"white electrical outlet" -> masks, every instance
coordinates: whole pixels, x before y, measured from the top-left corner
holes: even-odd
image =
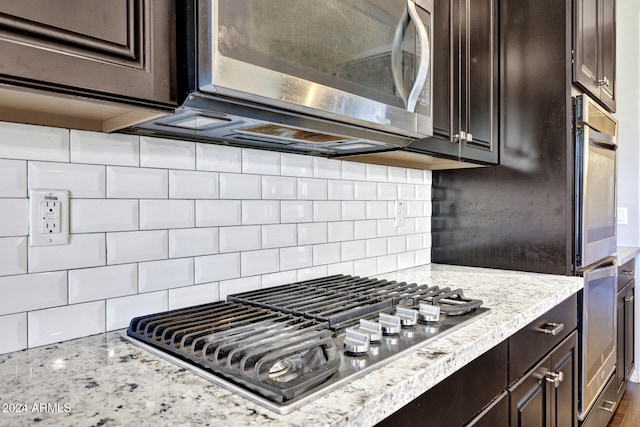
[[[41,246],[64,245],[69,243],[69,191],[63,190],[31,189],[30,194],[30,246]]]
[[[400,227],[405,226],[406,212],[406,202],[403,200],[396,200],[395,203],[395,213],[394,217],[395,225],[396,227]]]
[[[617,223],[623,225],[629,224],[628,223],[628,212],[626,207],[621,207],[617,208]]]

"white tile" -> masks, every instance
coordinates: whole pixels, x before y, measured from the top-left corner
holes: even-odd
[[[217,227],[210,227],[206,228],[178,229],[169,230],[169,258],[175,258],[216,254],[218,253],[218,237],[219,233]]]
[[[328,242],[345,241],[354,239],[354,229],[355,229],[353,221],[344,221],[342,222],[332,222],[328,223]]]
[[[60,128],[0,122],[0,158],[4,158],[34,160],[41,160],[63,162],[69,162],[69,130]]]
[[[121,167],[113,166],[106,167],[107,181],[107,198],[168,198],[168,171],[160,169]]]
[[[250,277],[246,277],[237,279],[229,280],[224,281],[220,283],[220,299],[225,300],[228,295],[256,290],[261,288],[261,276],[254,276]]]
[[[430,233],[431,231],[431,218],[427,217],[423,217],[419,218],[415,218],[415,232],[418,233]]]
[[[280,202],[276,200],[270,201],[242,201],[242,225],[267,224],[274,224],[280,222]]]
[[[251,175],[235,174],[221,173],[219,177],[220,183],[220,198],[225,199],[260,199],[262,194],[261,187],[261,177],[258,175]]]
[[[377,183],[373,182],[366,182],[360,181],[354,183],[354,200],[377,200]]]
[[[424,216],[432,217],[432,211],[433,207],[431,202],[424,202]]]
[[[334,275],[339,274],[350,275],[354,275],[354,261],[349,261],[345,262],[338,263],[327,265],[327,275]]]
[[[399,253],[397,256],[397,269],[402,269],[411,268],[415,266],[416,266],[415,257],[415,252],[411,251],[412,252]]]
[[[113,133],[109,134],[107,133],[93,132],[78,130],[70,130],[70,142],[71,162],[78,163],[127,166],[139,166],[140,162],[139,156],[140,146],[138,136]]]
[[[426,185],[419,185],[417,186],[416,187],[416,200],[430,201],[431,199],[431,187]]]
[[[128,327],[132,318],[139,316],[165,311],[168,309],[168,293],[164,291],[136,295],[106,300],[106,330],[111,331],[117,329]]]
[[[366,213],[366,201],[342,201],[342,220],[363,220],[367,218]]]
[[[388,172],[388,176],[389,182],[402,183],[406,183],[407,181],[407,170],[404,168],[393,166],[389,166]]]
[[[423,170],[415,169],[407,169],[407,182],[411,184],[423,184],[424,182],[424,177]]]
[[[186,286],[194,284],[194,258],[181,258],[175,259],[138,263],[138,276],[139,292],[152,292],[172,288]]]
[[[354,265],[353,274],[359,276],[364,277],[373,276],[378,274],[377,267],[377,263],[376,258],[367,258],[353,261]]]
[[[262,249],[285,247],[290,246],[295,246],[297,243],[297,228],[296,224],[278,224],[276,225],[264,225],[262,228]]]
[[[232,253],[230,254],[223,254],[199,257],[195,257],[195,283],[198,284],[240,277],[240,253]]]
[[[432,184],[432,171],[430,170],[425,170],[423,171],[424,177],[424,183],[430,185]]]
[[[243,148],[242,151],[242,172],[250,174],[273,175],[280,175],[280,153],[272,151],[259,150]]]
[[[329,221],[338,221],[342,219],[342,205],[340,201],[313,201],[313,218],[314,222]]]
[[[393,219],[382,219],[378,220],[377,229],[377,235],[380,237],[384,237],[393,236],[397,234],[397,229]]]
[[[291,177],[269,176],[262,176],[262,199],[296,199],[296,179]]]
[[[281,153],[281,173],[283,176],[312,177],[314,172],[314,161],[312,156],[285,153]]]
[[[219,284],[215,282],[213,283],[209,283],[178,288],[169,290],[168,294],[169,302],[169,309],[171,310],[218,301],[219,299]]]
[[[85,233],[115,231],[129,231],[138,229],[138,219],[139,213],[137,200],[128,199],[124,200],[108,199],[70,199],[70,229],[71,233]]]
[[[431,248],[432,246],[432,236],[430,232],[428,232],[422,234],[423,238],[423,247],[426,248]]]
[[[197,159],[196,163],[198,171],[199,170],[240,173],[242,169],[242,150],[236,147],[232,147],[214,144],[200,143],[196,143],[196,155]]]
[[[0,354],[3,354],[26,349],[28,345],[27,336],[27,313],[20,313],[15,315],[1,316],[0,319],[0,334],[3,338],[0,342]]]
[[[285,271],[287,270],[304,268],[312,266],[312,246],[297,246],[299,247],[284,248],[280,249],[280,270]]]
[[[379,165],[371,164],[367,164],[366,171],[367,181],[378,182],[388,182],[388,166]]]
[[[3,297],[0,300],[0,315],[15,313],[59,306],[67,304],[67,272],[62,271],[39,274],[20,275],[7,277],[0,277],[0,293]]]
[[[120,265],[83,269],[69,270],[68,275],[68,281],[69,303],[72,304],[137,294],[138,282],[137,264],[124,264]]]
[[[373,238],[377,236],[377,220],[365,220],[363,221],[355,221],[354,224],[355,229],[354,230],[354,239],[366,239]]]
[[[405,225],[400,227],[397,227],[397,234],[400,235],[410,235],[415,233],[415,228],[416,218],[405,218]]]
[[[318,266],[299,269],[297,270],[298,280],[301,281],[314,279],[328,276],[327,275],[328,268],[325,264],[321,266]]]
[[[314,165],[314,178],[337,179],[341,179],[341,161],[337,160],[329,159],[318,157],[313,157]]]
[[[29,162],[28,173],[29,189],[52,189],[69,190],[71,198],[105,198],[105,166],[77,164],[44,162]]]
[[[365,254],[367,258],[380,256],[388,254],[388,238],[376,238],[372,239],[367,239],[365,243],[366,244],[365,249]]]
[[[341,261],[347,261],[366,258],[365,257],[366,248],[364,240],[356,240],[352,241],[341,242]]]
[[[340,243],[329,243],[327,244],[313,245],[313,265],[315,266],[341,262],[341,247]]]
[[[371,220],[376,219],[380,219],[387,218],[388,214],[388,203],[385,201],[366,201],[366,218]]]
[[[328,196],[328,184],[327,180],[322,179],[308,178],[298,178],[297,185],[298,195],[298,199],[303,200],[326,200]]]
[[[378,274],[394,271],[398,269],[397,260],[397,255],[387,255],[385,256],[377,257],[376,260],[377,265],[376,269]]]
[[[297,281],[297,274],[296,270],[291,270],[282,272],[266,274],[261,276],[262,288],[266,288],[280,285],[293,283]]]
[[[195,202],[192,200],[140,200],[140,230],[175,228],[189,228],[195,226]]]
[[[321,222],[316,222],[314,223],[303,223],[297,225],[298,237],[298,245],[307,245],[312,244],[323,243],[327,242],[328,235],[327,228],[327,223]]]
[[[421,217],[425,215],[424,209],[425,205],[425,203],[421,201],[408,201],[406,204],[406,216],[409,217]]]
[[[221,253],[236,252],[248,250],[256,250],[261,248],[261,226],[252,226],[226,227],[219,228],[219,248]]]
[[[407,247],[406,240],[406,236],[392,236],[388,238],[388,253],[390,254],[404,252],[407,250],[406,245]]]
[[[431,252],[429,248],[425,249],[415,251],[415,264],[416,266],[421,265],[426,265],[431,263]]]
[[[241,213],[241,200],[196,200],[196,227],[219,226],[240,225],[242,220]]]
[[[28,312],[28,347],[31,348],[105,332],[105,301],[98,301],[36,311]]]
[[[176,170],[169,170],[169,198],[176,199],[217,199],[219,194],[218,189],[218,173],[211,172]]]
[[[168,258],[168,230],[152,231],[122,232],[107,234],[107,264],[117,264],[166,259]]]
[[[187,141],[182,141],[170,139],[150,137],[140,137],[140,166],[147,167],[195,170],[195,143]]]
[[[378,200],[393,200],[397,199],[397,184],[393,183],[378,183]]]
[[[0,227],[0,237],[19,236],[25,236],[29,234],[29,200],[25,198],[17,199],[8,199],[0,198],[0,210],[1,214]]]
[[[281,223],[292,223],[309,222],[313,221],[313,202],[309,201],[281,201]]]
[[[366,164],[364,163],[353,162],[347,161],[342,161],[342,180],[355,180],[362,181],[366,180]]]
[[[0,159],[0,197],[27,197],[27,162],[23,160],[10,160]]]
[[[106,253],[105,234],[101,233],[93,234],[74,234],[70,235],[69,244],[65,245],[55,246],[29,247],[28,252],[30,273],[48,271],[100,266],[106,265]]]
[[[423,248],[423,236],[420,234],[411,234],[406,236],[407,240],[406,242],[407,251],[413,251],[418,250]]]
[[[271,273],[279,271],[279,249],[266,249],[268,250],[249,251],[241,253],[241,274],[243,277]]]
[[[354,200],[354,181],[348,181],[328,180],[328,200]]]
[[[398,199],[405,200],[415,200],[416,196],[416,186],[412,184],[399,184],[398,187]]]

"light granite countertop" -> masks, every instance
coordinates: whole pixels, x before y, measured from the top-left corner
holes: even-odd
[[[122,330],[0,356],[0,425],[68,425],[89,426],[174,425],[345,426],[367,426],[375,424],[517,331],[582,288],[582,278],[431,264],[431,265],[375,276],[440,286],[462,287],[469,297],[482,299],[491,312],[472,323],[425,346],[287,415],[279,415],[126,342]]]
[[[618,246],[617,249],[617,253],[618,261],[619,265],[622,265],[633,258],[637,257],[638,254],[640,254],[640,247],[636,247]]]

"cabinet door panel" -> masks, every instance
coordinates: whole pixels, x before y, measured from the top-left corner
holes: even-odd
[[[601,61],[601,67],[599,75],[599,79],[605,80],[601,88],[600,95],[602,102],[606,104],[612,111],[615,111],[615,73],[616,51],[616,32],[615,13],[616,9],[615,4],[615,0],[602,0],[601,25],[602,40]]]
[[[574,78],[587,90],[595,94],[599,94],[599,87],[597,83],[598,77],[598,60],[599,56],[598,29],[598,4],[599,0],[576,0],[575,3],[575,60],[575,69]]]
[[[433,128],[434,136],[439,136],[446,140],[451,140],[452,134],[452,68],[451,59],[453,38],[452,36],[451,17],[451,0],[434,0],[434,16],[438,17],[434,21],[434,25],[433,74],[434,78],[433,93]]]
[[[516,427],[537,427],[549,425],[548,402],[549,401],[545,376],[549,370],[548,363],[540,366],[526,377],[516,387],[511,390],[511,426]]]
[[[556,388],[551,384],[553,400],[551,404],[553,424],[558,427],[575,427],[577,423],[576,413],[577,409],[578,391],[577,384],[578,379],[577,370],[578,359],[577,352],[577,335],[574,331],[573,335],[554,351],[551,357],[551,364],[553,372],[562,374],[563,379]]]
[[[628,285],[628,289],[625,293],[626,299],[625,297],[624,334],[624,354],[625,352],[624,363],[626,374],[625,376],[627,380],[631,374],[634,367],[634,348],[635,344],[634,340],[635,334],[635,309],[634,305],[635,295],[635,280],[632,280]]]

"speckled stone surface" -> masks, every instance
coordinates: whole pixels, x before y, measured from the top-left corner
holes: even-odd
[[[582,288],[582,278],[438,265],[430,265],[377,276],[387,278],[441,286],[462,287],[469,297],[482,299],[491,310],[489,314],[446,336],[287,415],[279,415],[126,342],[119,331],[89,337],[0,356],[0,425],[62,425],[95,426],[167,425],[234,426],[244,425],[289,426],[370,426],[386,417]]]
[[[617,246],[617,254],[619,266],[625,263],[633,258],[637,257],[640,252],[640,247],[635,247]]]

